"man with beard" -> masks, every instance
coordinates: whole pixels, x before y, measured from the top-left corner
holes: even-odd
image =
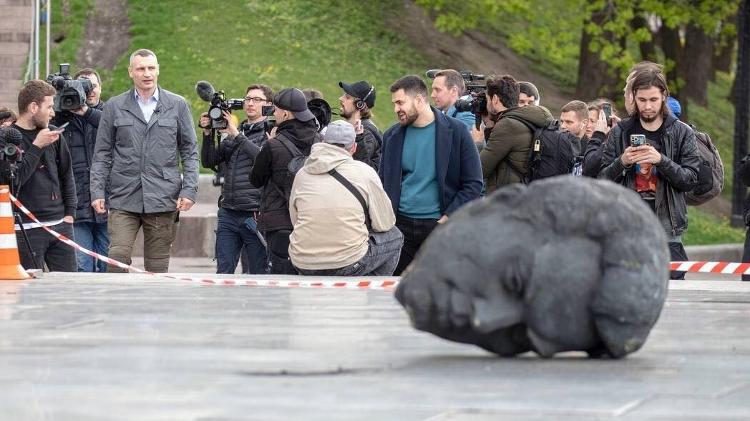
[[[426,84],[414,74],[398,79],[390,88],[393,103],[399,122],[387,130],[383,137],[382,159],[379,174],[397,217],[396,225],[404,236],[404,243],[395,275],[401,274],[411,261],[424,241],[437,224],[448,220],[448,216],[465,204],[479,197],[483,184],[481,166],[478,153],[469,132],[461,121],[444,115],[441,111],[430,106]]]
[[[357,148],[353,158],[369,165],[377,171],[380,163],[380,156],[382,144],[382,135],[380,131],[371,120],[371,109],[375,106],[376,92],[373,86],[366,81],[360,81],[350,84],[339,82],[339,86],[343,89],[344,93],[339,99],[340,105],[340,116],[355,127]]]
[[[69,149],[61,135],[64,130],[50,130],[48,126],[55,113],[53,109],[53,98],[56,93],[55,88],[42,80],[33,80],[26,83],[18,95],[18,107],[20,114],[13,127],[22,134],[21,147],[25,152],[16,172],[16,185],[13,189],[18,198],[38,219],[40,223],[33,222],[25,214],[21,213],[22,223],[28,237],[28,246],[21,232],[16,235],[21,263],[24,268],[43,269],[45,262],[50,271],[76,272],[75,254],[73,249],[40,227],[45,226],[69,238],[73,238],[73,225],[76,208],[76,193]],[[22,227],[15,226],[17,231]]]
[[[630,116],[613,127],[604,148],[599,177],[611,180],[636,191],[655,213],[668,237],[671,261],[685,261],[687,257],[681,238],[688,226],[687,211],[684,193],[693,189],[696,182],[700,160],[697,149],[693,130],[669,112],[666,102],[669,93],[666,80],[660,69],[654,66],[645,66],[628,76],[629,91],[625,94],[633,99],[632,107],[629,111]],[[672,279],[684,278],[684,273],[672,272]]]
[[[288,169],[288,165],[293,158],[300,155],[309,156],[312,145],[321,139],[314,116],[308,109],[306,98],[301,90],[296,88],[286,88],[277,93],[274,99],[276,128],[275,132],[258,153],[250,177],[251,184],[263,190],[260,206],[260,214],[258,220],[258,228],[264,232],[270,257],[271,274],[297,274],[289,258],[289,236],[293,228],[289,211],[289,199],[294,176]]]

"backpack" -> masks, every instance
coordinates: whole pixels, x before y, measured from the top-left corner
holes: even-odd
[[[718,151],[708,134],[697,130],[694,126],[691,126],[694,131],[697,149],[700,157],[700,161],[697,184],[692,191],[686,193],[686,201],[688,205],[696,206],[707,202],[720,194],[723,188],[724,182],[724,170],[722,161]]]
[[[308,155],[303,154],[292,142],[283,135],[279,133],[276,137],[285,148],[289,151],[292,156],[292,158],[287,165],[287,176],[293,180],[297,172],[303,167]],[[291,192],[282,191],[282,189],[271,181],[271,183],[284,200],[288,203]]]
[[[572,142],[576,140],[575,136],[568,132],[561,131],[557,120],[551,120],[544,126],[539,126],[516,116],[507,116],[522,123],[532,132],[532,144],[528,161],[529,171],[524,176],[519,169],[509,162],[511,169],[521,176],[523,184],[528,184],[533,181],[545,178],[573,173],[575,159],[572,146]]]

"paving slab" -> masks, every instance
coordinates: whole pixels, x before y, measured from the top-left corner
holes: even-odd
[[[15,420],[290,420],[480,420],[703,419],[750,420],[750,284],[737,281],[673,281],[664,311],[644,348],[623,360],[590,360],[581,353],[567,353],[547,361],[530,354],[504,360],[472,346],[451,343],[411,328],[407,316],[388,291],[274,288],[208,285],[135,274],[75,274],[47,273],[39,280],[0,283],[0,419]],[[238,277],[229,275],[210,275],[215,278]]]

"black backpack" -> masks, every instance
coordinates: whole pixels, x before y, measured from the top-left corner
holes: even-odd
[[[573,174],[575,159],[572,143],[578,139],[569,132],[561,131],[557,120],[551,120],[544,126],[539,126],[517,116],[507,116],[522,123],[533,133],[528,165],[529,170],[525,176],[520,170],[509,162],[511,168],[520,176],[524,184],[528,184],[536,180],[561,175]]]
[[[305,162],[309,155],[304,154],[288,139],[282,134],[277,134],[276,138],[290,153],[293,156],[287,165],[287,177],[293,180],[297,172],[303,167]],[[288,192],[278,186],[272,181],[270,182],[285,201],[288,203],[291,192]]]
[[[696,145],[700,158],[700,162],[697,183],[693,190],[687,193],[685,197],[688,205],[696,206],[707,202],[720,194],[723,188],[724,180],[724,170],[722,161],[718,151],[708,134],[697,130],[694,126],[691,126],[694,131],[696,141]]]

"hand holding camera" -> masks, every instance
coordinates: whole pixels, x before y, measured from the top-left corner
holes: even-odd
[[[233,138],[235,137],[240,133],[236,125],[232,116],[231,112],[227,110],[223,110],[222,116],[226,122],[226,127],[218,131],[222,133],[226,133]]]

